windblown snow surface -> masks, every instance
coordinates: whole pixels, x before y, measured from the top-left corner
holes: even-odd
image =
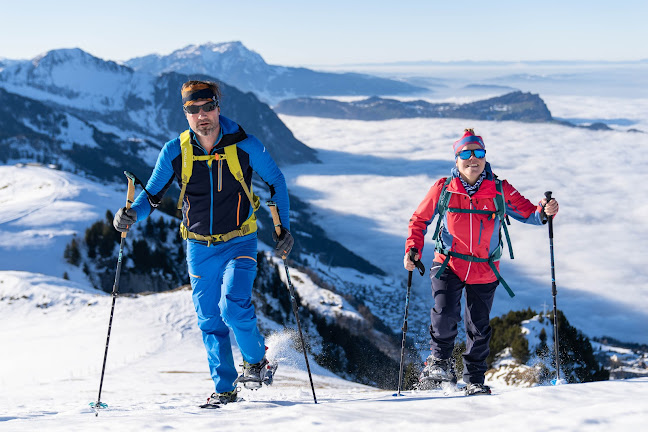
[[[301,354],[295,351],[288,335],[278,330],[268,338],[269,356],[280,363],[275,384],[257,391],[243,389],[240,394],[245,400],[217,410],[203,410],[197,407],[211,392],[212,385],[188,290],[117,299],[102,398],[109,406],[96,417],[87,404],[97,399],[111,297],[82,285],[41,274],[4,270],[0,275],[0,343],[3,353],[0,357],[0,431],[167,431],[171,430],[194,431],[234,428],[241,431],[264,430],[339,430],[378,431],[402,428],[428,430],[438,428],[497,430],[523,428],[530,431],[627,430],[644,424],[648,418],[645,408],[648,395],[648,379],[640,379],[529,388],[519,388],[493,385],[495,395],[465,398],[460,392],[404,392],[396,398],[393,391],[378,390],[339,379],[319,367],[311,360],[318,404],[314,404]]]

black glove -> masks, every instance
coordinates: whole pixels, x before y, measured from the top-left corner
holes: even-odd
[[[278,237],[275,230],[272,233],[273,239],[276,243],[275,249],[275,253],[277,256],[285,259],[290,252],[294,244],[294,239],[288,230],[281,226],[281,233]]]
[[[116,230],[120,232],[128,232],[130,226],[134,224],[137,220],[137,214],[135,210],[131,208],[124,208],[119,209],[115,215],[113,221],[113,225]]]

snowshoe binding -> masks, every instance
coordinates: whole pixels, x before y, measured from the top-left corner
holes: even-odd
[[[273,378],[278,366],[276,363],[271,363],[264,357],[259,363],[251,364],[245,361],[242,363],[243,372],[236,381],[236,383],[242,383],[245,388],[255,390],[261,388],[263,384],[270,385],[273,383]]]
[[[431,354],[425,362],[425,366],[419,377],[419,382],[415,385],[415,389],[424,391],[427,390],[439,389],[456,385],[457,381],[453,358],[445,359],[440,359]]]
[[[235,402],[238,400],[237,390],[236,388],[230,392],[218,393],[214,393],[208,398],[206,403],[200,406],[200,408],[207,409],[217,409],[228,403]]]
[[[479,395],[490,395],[491,391],[490,387],[484,384],[476,383],[468,383],[464,389],[464,393],[466,396]]]

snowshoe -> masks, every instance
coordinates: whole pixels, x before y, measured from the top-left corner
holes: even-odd
[[[468,383],[464,389],[464,393],[466,396],[479,395],[490,395],[491,391],[490,387],[484,384],[476,383]]]
[[[433,355],[430,355],[425,362],[425,366],[419,377],[419,382],[414,386],[418,390],[429,390],[438,389],[452,385],[456,385],[457,381],[454,365],[454,358],[444,359],[437,358]]]
[[[227,403],[236,402],[238,399],[237,391],[236,387],[233,391],[221,393],[214,393],[208,398],[206,403],[200,406],[200,408],[207,409],[215,409],[220,408]]]
[[[271,363],[264,357],[261,362],[254,364],[250,364],[244,360],[242,365],[243,369],[243,373],[238,377],[235,383],[242,383],[245,388],[255,390],[261,388],[263,384],[272,385],[275,372],[278,366],[276,363]]]

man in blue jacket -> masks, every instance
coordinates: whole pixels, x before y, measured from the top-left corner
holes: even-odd
[[[127,231],[132,224],[143,220],[150,215],[175,179],[182,189],[178,206],[182,208],[183,220],[180,228],[183,238],[187,239],[187,256],[188,270],[193,291],[193,300],[207,353],[212,378],[215,384],[215,391],[203,407],[208,408],[237,400],[236,382],[243,382],[247,388],[258,388],[263,383],[270,384],[276,366],[269,363],[265,356],[264,338],[259,331],[251,294],[256,272],[257,240],[255,212],[259,205],[259,198],[251,192],[253,170],[268,184],[282,222],[281,236],[273,234],[278,252],[286,257],[294,242],[290,233],[289,200],[285,179],[262,143],[254,136],[246,134],[238,124],[220,115],[220,90],[217,84],[209,81],[187,81],[182,88],[183,109],[190,128],[177,138],[166,143],[160,153],[154,170],[147,184],[148,195],[142,191],[130,209],[122,208],[115,214],[114,225],[119,232]],[[243,374],[239,378],[234,363],[229,336],[231,328],[243,358]]]

